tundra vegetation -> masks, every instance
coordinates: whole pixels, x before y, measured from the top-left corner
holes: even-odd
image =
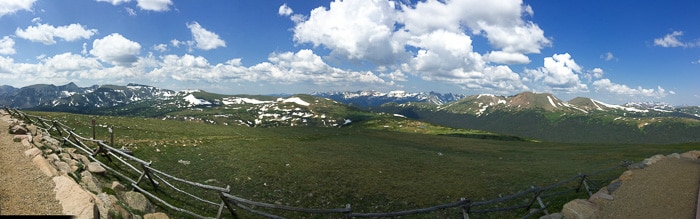
[[[664,145],[656,144],[581,144],[541,142],[480,131],[447,128],[393,116],[381,116],[341,128],[328,128],[307,126],[259,128],[213,125],[202,122],[167,120],[139,117],[116,117],[47,112],[27,112],[34,115],[57,120],[73,128],[82,136],[92,136],[91,120],[97,121],[96,138],[109,141],[108,127],[114,130],[114,147],[130,149],[138,158],[152,161],[151,166],[176,176],[193,181],[222,187],[231,186],[231,194],[257,201],[309,208],[341,208],[350,203],[354,212],[384,212],[426,207],[455,201],[463,197],[475,201],[490,199],[515,193],[536,186],[545,186],[574,176],[580,172],[587,173],[617,165],[624,161],[638,162],[652,154],[667,154],[697,149],[698,143]],[[161,190],[167,201],[177,205],[198,204],[190,199]],[[576,196],[567,196],[547,201],[556,209]],[[456,215],[458,210],[452,209],[438,214]],[[201,194],[213,200],[218,198],[212,194]],[[609,176],[620,175],[620,169]]]

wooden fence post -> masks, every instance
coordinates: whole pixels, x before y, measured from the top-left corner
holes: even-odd
[[[469,214],[471,202],[470,200],[465,198],[462,198],[460,199],[463,203],[461,207],[462,209],[462,214],[464,219],[469,219]]]

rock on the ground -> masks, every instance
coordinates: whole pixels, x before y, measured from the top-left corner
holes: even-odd
[[[683,158],[696,159],[700,157],[700,151],[696,150],[692,150],[694,151],[689,151],[681,154],[682,159]]]
[[[169,218],[166,214],[161,212],[156,212],[158,213],[152,213],[146,214],[144,215],[144,219],[169,219]]]
[[[593,203],[597,203],[602,200],[610,201],[615,199],[614,198],[614,197],[606,192],[604,191],[599,191],[591,195],[591,196],[588,200],[588,201]]]
[[[24,140],[29,140],[29,135],[23,134],[18,134],[20,135],[16,135],[13,137],[13,141],[16,142],[20,142]]]
[[[102,187],[100,182],[92,176],[92,174],[88,171],[84,171],[82,172],[81,173],[81,184],[85,186],[84,187],[90,191],[97,193],[99,193],[102,191]]]
[[[563,217],[563,215],[562,214],[557,212],[558,213],[553,213],[548,215],[542,216],[541,215],[540,219],[562,219]]]
[[[72,215],[78,218],[94,218],[96,213],[95,203],[91,194],[82,189],[73,179],[65,175],[53,177],[56,187],[53,189],[56,193],[56,198],[61,204],[63,208],[63,213],[66,215]]]
[[[630,170],[626,170],[628,171],[623,172],[619,178],[618,179],[622,181],[624,181],[631,180],[632,178],[633,172]]]
[[[33,163],[47,176],[52,177],[58,174],[58,173],[54,167],[42,156],[35,156],[32,160]]]
[[[627,167],[629,171],[630,170],[639,169],[643,169],[647,166],[643,163],[634,163],[632,164],[631,164]]]
[[[621,186],[623,182],[620,180],[615,180],[612,182],[607,186],[608,194],[612,194]]]
[[[680,154],[678,153],[673,153],[668,155],[665,157],[670,158],[674,158],[678,159],[681,158]]]
[[[110,187],[113,191],[117,192],[121,192],[126,191],[126,190],[125,186],[118,181],[113,181],[111,186]]]
[[[125,193],[124,198],[124,202],[131,208],[145,213],[149,213],[153,211],[153,207],[147,198],[142,194],[138,192],[130,191]]]
[[[26,128],[20,125],[14,125],[8,129],[10,134],[22,135],[26,135],[28,132]]]
[[[88,166],[88,170],[93,173],[104,173],[106,171],[104,167],[102,167],[99,163],[95,162],[91,162],[86,166]]]
[[[592,219],[596,218],[599,210],[598,206],[586,200],[582,199],[575,199],[565,204],[563,208],[561,213],[564,218],[570,219]]]
[[[71,173],[71,168],[69,164],[65,162],[61,161],[57,161],[59,162],[55,162],[54,164],[56,167],[61,173],[62,174],[66,174]]]
[[[661,154],[658,154],[643,160],[642,163],[643,163],[647,166],[651,165],[661,160],[666,159],[666,156],[665,156]]]
[[[32,158],[40,154],[41,154],[41,150],[40,150],[37,148],[32,148],[30,149],[25,151],[24,153],[26,157],[31,158]]]

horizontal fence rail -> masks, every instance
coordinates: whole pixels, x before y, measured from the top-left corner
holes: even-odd
[[[327,209],[302,208],[255,201],[239,197],[231,194],[230,185],[225,188],[189,181],[166,173],[151,166],[151,162],[145,161],[122,150],[109,145],[103,141],[84,137],[74,132],[75,129],[57,121],[27,114],[18,110],[5,107],[5,111],[14,116],[36,126],[47,133],[58,135],[49,137],[62,141],[64,146],[70,146],[85,154],[88,159],[101,165],[108,171],[129,182],[133,188],[162,204],[175,211],[184,213],[196,218],[221,218],[223,209],[226,208],[234,218],[238,218],[237,209],[244,210],[255,215],[271,218],[285,218],[259,209],[271,209],[311,214],[332,215],[348,218],[362,218],[395,217],[429,213],[447,209],[458,209],[464,218],[469,218],[469,214],[478,214],[521,210],[525,210],[523,218],[531,217],[543,213],[548,216],[547,206],[542,198],[558,197],[567,194],[577,193],[583,190],[590,196],[593,189],[590,184],[597,185],[590,177],[595,176],[628,166],[630,161],[588,174],[579,174],[567,179],[542,187],[532,187],[514,194],[488,200],[473,202],[465,198],[461,198],[454,202],[421,208],[390,212],[353,212],[350,203],[343,208]],[[161,182],[176,192],[181,193],[194,200],[218,208],[215,217],[207,217],[167,202],[139,184],[147,180],[156,191]],[[176,186],[171,181],[185,184],[195,188],[201,192],[215,192],[220,200],[208,200]],[[503,207],[497,207],[497,205],[525,197],[526,202]],[[117,170],[112,158],[122,165],[132,172],[124,173]],[[105,157],[111,166],[99,160],[97,156]],[[572,187],[566,186],[575,182],[576,186]],[[95,145],[92,149],[85,142]],[[605,179],[600,182],[609,181],[613,179]],[[598,188],[603,188],[601,182]],[[553,191],[557,189],[562,191]]]

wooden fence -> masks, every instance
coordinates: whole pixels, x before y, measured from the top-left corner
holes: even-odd
[[[630,162],[623,162],[610,168],[587,174],[579,174],[568,179],[543,187],[534,186],[518,193],[488,200],[478,201],[462,198],[454,202],[423,208],[392,212],[381,212],[369,213],[353,212],[352,207],[349,203],[345,207],[333,209],[322,209],[302,208],[254,201],[233,195],[229,185],[224,188],[190,181],[170,175],[151,166],[151,162],[142,160],[121,149],[117,149],[103,141],[81,136],[74,132],[74,129],[55,120],[44,119],[38,116],[29,115],[16,109],[4,109],[16,118],[22,119],[29,124],[33,124],[50,134],[52,138],[63,141],[63,146],[73,147],[85,154],[89,159],[100,164],[107,170],[130,183],[130,186],[170,209],[198,218],[221,218],[223,210],[227,209],[234,218],[238,218],[237,209],[244,210],[253,214],[270,218],[284,218],[261,209],[289,211],[315,215],[329,215],[334,217],[359,218],[394,217],[428,213],[446,209],[458,209],[461,213],[460,217],[467,218],[471,215],[478,214],[523,210],[523,218],[544,214],[548,215],[547,204],[543,199],[578,193],[584,191],[591,197],[593,191],[603,187],[614,178],[595,180],[591,178],[616,169],[628,166]],[[219,209],[215,212],[210,210],[211,217],[202,215],[202,209],[194,210],[184,209],[192,205],[176,206],[167,202],[155,194],[161,183],[174,190],[191,198],[193,202],[201,202]],[[198,190],[197,194],[209,194],[214,193],[220,200],[208,200],[185,190],[174,185],[172,181],[188,185]],[[143,183],[151,184],[153,192],[143,187]],[[97,159],[98,155],[108,159],[108,164]],[[503,206],[507,202],[516,202],[516,204]],[[126,168],[118,171],[119,164]],[[90,147],[85,142],[95,146]]]

